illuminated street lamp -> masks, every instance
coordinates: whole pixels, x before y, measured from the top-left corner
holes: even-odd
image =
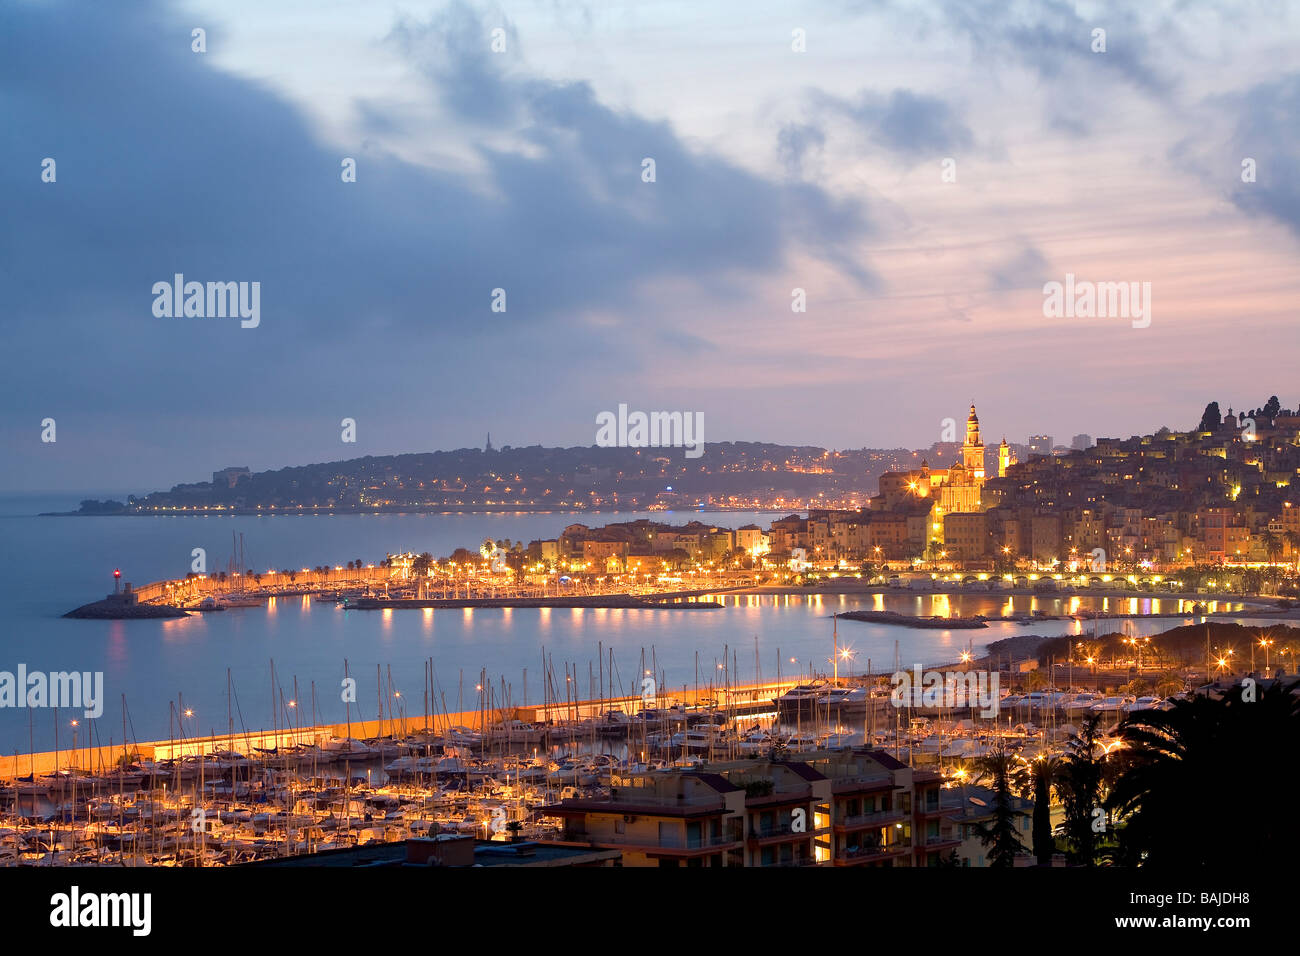
[[[1270,658],[1270,649],[1274,641],[1268,637],[1263,637],[1258,644],[1265,649],[1266,659],[1265,677],[1271,677]],[[1252,659],[1253,657],[1253,647],[1252,649]],[[1253,668],[1253,659],[1252,661],[1252,670]]]

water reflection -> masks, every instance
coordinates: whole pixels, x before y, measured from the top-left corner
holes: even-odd
[[[269,659],[275,658],[277,680],[336,684],[346,655],[355,675],[391,665],[395,686],[422,686],[424,664],[432,654],[439,674],[487,674],[519,684],[526,666],[533,686],[542,647],[552,654],[558,693],[564,695],[563,661],[583,672],[597,657],[600,643],[613,653],[615,670],[637,672],[642,651],[655,659],[667,687],[694,682],[697,654],[702,675],[714,673],[721,661],[738,662],[737,679],[751,679],[756,645],[763,675],[830,672],[831,612],[858,608],[951,617],[986,616],[990,626],[975,630],[919,630],[890,625],[839,620],[839,641],[855,652],[840,670],[890,669],[897,645],[901,660],[929,665],[953,662],[969,644],[977,653],[991,641],[1024,634],[1088,636],[1121,630],[1134,635],[1151,635],[1190,621],[1193,602],[1166,598],[1124,599],[1089,595],[923,594],[905,591],[894,593],[732,595],[720,610],[580,609],[523,608],[494,610],[394,610],[345,612],[325,603],[282,599],[273,614],[257,608],[157,622],[58,622],[57,627],[77,636],[78,669],[105,671],[104,737],[112,725],[120,732],[120,696],[126,694],[136,737],[143,740],[167,737],[168,696],[181,691],[199,714],[226,712],[225,668],[231,668],[237,694],[256,694],[267,685]],[[19,634],[11,652],[33,668],[58,669],[48,650],[67,643]],[[26,748],[26,714],[11,708],[0,710],[0,749]],[[1179,615],[1157,619],[1079,621],[1065,615],[1106,609]],[[321,721],[343,721],[347,716],[335,693],[318,696]],[[1231,609],[1227,602],[1210,602],[1212,610]],[[53,741],[37,739],[38,749],[50,749]]]

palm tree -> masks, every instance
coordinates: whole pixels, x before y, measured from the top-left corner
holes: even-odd
[[[1242,587],[1245,592],[1251,594],[1259,594],[1264,580],[1264,576],[1260,570],[1256,568],[1246,568],[1241,575]]]
[[[1293,838],[1293,821],[1285,809],[1292,804],[1300,776],[1291,754],[1300,731],[1300,698],[1296,681],[1280,682],[1251,696],[1238,687],[1216,699],[1206,696],[1178,702],[1168,711],[1151,710],[1133,713],[1121,725],[1122,767],[1106,803],[1123,820],[1118,832],[1118,862],[1208,870],[1241,864],[1241,843],[1216,829],[1233,821],[1248,821],[1252,846],[1283,847]]]
[[[994,792],[993,819],[990,825],[976,824],[974,829],[989,852],[990,867],[1013,867],[1016,854],[1026,849],[1017,835],[1016,820],[1018,814],[1014,806],[1012,789],[1022,789],[1024,769],[1015,756],[1004,750],[999,750],[980,758],[977,762],[977,768],[982,774],[991,778],[991,785]]]
[[[1266,530],[1260,535],[1260,540],[1263,547],[1270,562],[1275,561],[1282,551],[1282,540],[1279,535],[1270,530]]]
[[[1095,818],[1094,810],[1100,806],[1103,774],[1102,763],[1096,753],[1100,736],[1099,727],[1101,714],[1091,713],[1084,718],[1081,729],[1070,737],[1066,745],[1061,767],[1058,788],[1065,810],[1065,830],[1071,849],[1069,854],[1073,863],[1090,867],[1096,864],[1097,834],[1093,829]]]
[[[1044,671],[1040,669],[1035,669],[1030,671],[1025,681],[1025,687],[1031,693],[1042,689],[1048,686],[1049,681]]]
[[[1300,532],[1292,531],[1288,531],[1283,533],[1283,539],[1290,549],[1291,555],[1299,567],[1300,565]]]
[[[1176,671],[1170,670],[1163,673],[1157,678],[1154,690],[1156,694],[1162,697],[1171,697],[1185,689],[1185,681]]]
[[[1145,696],[1149,689],[1147,682],[1140,677],[1135,677],[1134,679],[1121,687],[1121,692],[1137,697]]]
[[[1039,865],[1049,866],[1056,849],[1051,827],[1050,810],[1051,791],[1061,773],[1062,764],[1058,757],[1036,759],[1032,768],[1032,778],[1034,802],[1032,824],[1033,851]]]

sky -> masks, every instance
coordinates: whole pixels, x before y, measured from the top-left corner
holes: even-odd
[[[197,0],[119,4],[10,0],[0,6],[0,490],[161,489],[234,465],[261,470],[318,461],[479,445],[593,445],[602,410],[701,412],[707,441],[770,441],[838,447],[927,447],[975,401],[987,439],[1127,435],[1194,426],[1207,402],[1249,410],[1274,394],[1294,408],[1300,257],[1300,7],[1283,3],[843,2],[342,3],[331,0]],[[1044,287],[1072,275],[1080,282],[1150,283],[1149,323],[1118,316],[1046,316]],[[259,319],[157,315],[156,282],[258,282]]]

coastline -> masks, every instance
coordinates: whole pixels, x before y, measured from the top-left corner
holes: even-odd
[[[130,517],[250,517],[360,515],[426,515],[491,514],[495,515],[534,514],[579,515],[740,513],[787,515],[793,512],[790,508],[709,505],[700,507],[675,509],[648,506],[611,509],[582,509],[516,505],[504,506],[398,506],[351,508],[288,507],[278,508],[206,508],[167,509],[155,511],[128,510],[93,512],[73,511],[39,512],[34,517],[71,517],[75,518]],[[793,510],[804,511],[806,506]]]
[[[991,590],[969,590],[948,588],[912,589],[865,583],[855,579],[835,579],[810,586],[767,585],[737,590],[731,593],[759,595],[856,594],[900,594],[905,595],[959,597],[970,595],[983,597],[990,596],[1052,598],[1097,598],[1179,600],[1203,603],[1216,602],[1234,602],[1245,606],[1240,610],[1232,611],[1200,612],[1205,616],[1300,618],[1300,607],[1282,608],[1273,603],[1277,598],[1225,593],[1164,592],[1112,589],[1098,590],[1062,587],[1052,591],[1038,591],[1031,588],[999,588]],[[1110,612],[1056,615],[1057,619],[1098,620],[1134,618],[1186,618],[1190,612],[1173,612],[1153,614]],[[986,618],[991,621],[1012,619]]]

